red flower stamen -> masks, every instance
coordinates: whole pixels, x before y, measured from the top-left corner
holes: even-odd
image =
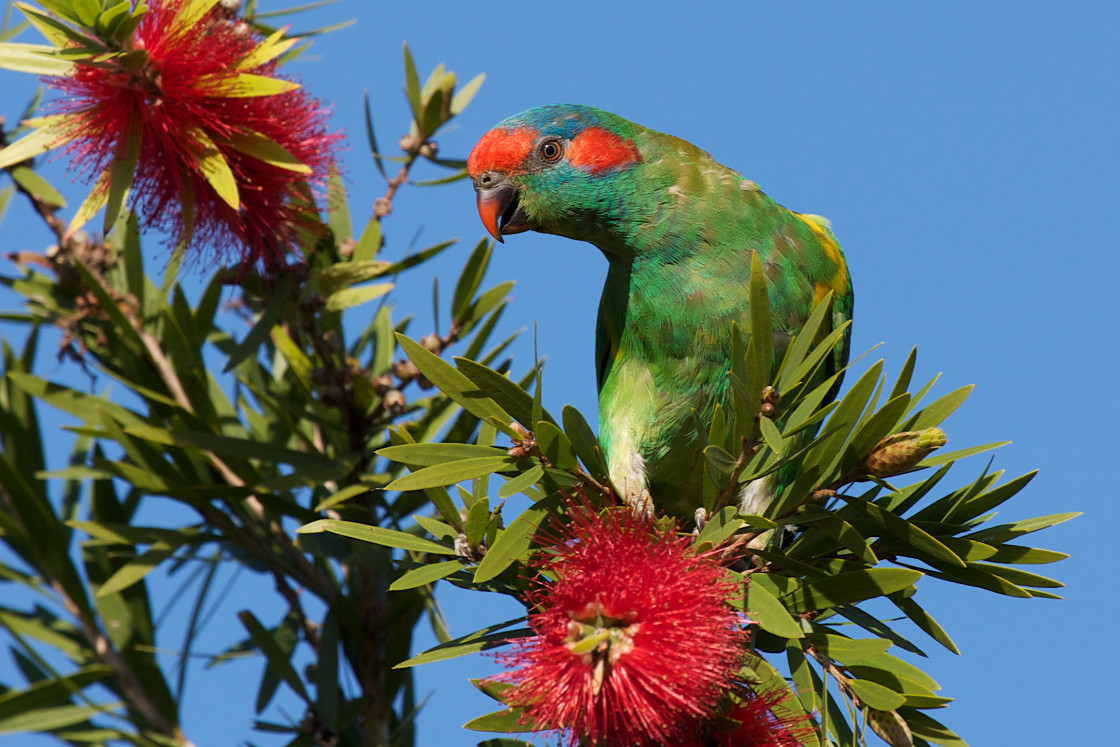
[[[514,644],[514,649],[498,656],[512,670],[494,679],[514,684],[502,698],[525,713],[525,722],[567,733],[568,745],[696,745],[709,720],[718,712],[724,694],[734,687],[745,644],[741,615],[726,601],[738,592],[734,578],[709,554],[696,554],[692,539],[627,509],[610,509],[602,515],[585,505],[570,510],[566,523],[553,523],[552,548],[539,552],[531,565],[553,581],[539,581],[528,593],[530,625],[537,635]]]
[[[276,74],[276,61],[268,54],[252,55],[266,44],[248,25],[213,9],[194,22],[185,15],[185,0],[153,0],[130,41],[131,49],[121,56],[77,62],[71,76],[47,79],[49,84],[69,95],[55,106],[66,117],[63,133],[77,168],[100,180],[95,189],[106,190],[110,165],[126,157],[131,142],[140,139],[130,192],[146,226],[159,228],[195,248],[207,247],[275,272],[301,242],[302,232],[320,225],[308,185],[323,185],[339,135],[326,133],[327,111],[293,82]],[[227,176],[215,177],[215,168]]]

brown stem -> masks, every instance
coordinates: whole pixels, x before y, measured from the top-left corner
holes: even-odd
[[[823,670],[834,678],[842,692],[855,704],[857,708],[862,707],[862,703],[856,695],[850,685],[851,679],[825,654],[813,645],[809,644],[804,646],[804,651],[821,665]]]
[[[90,615],[82,610],[67,593],[63,586],[52,579],[51,585],[59,595],[65,608],[78,621],[84,637],[100,661],[112,669],[116,680],[124,692],[131,708],[135,709],[154,730],[186,747],[193,747],[193,743],[183,735],[178,726],[168,721],[151,700],[130,666],[115,648],[109,638],[104,634]]]

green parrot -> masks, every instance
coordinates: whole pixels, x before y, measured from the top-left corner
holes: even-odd
[[[749,329],[749,282],[752,252],[757,252],[768,281],[776,366],[818,300],[833,292],[832,312],[821,336],[852,317],[853,291],[844,256],[825,218],[786,210],[737,172],[716,162],[708,153],[677,137],[651,130],[609,112],[587,106],[560,104],[533,108],[502,121],[480,139],[467,160],[481,219],[493,238],[533,230],[593,243],[610,262],[598,312],[596,350],[600,436],[612,483],[629,504],[649,510],[651,497],[655,506],[688,518],[701,503],[704,436],[697,432],[697,423],[710,423],[718,403],[729,416],[733,411],[728,377],[734,324]],[[779,488],[773,479],[748,483],[739,498],[743,512],[761,514]],[[847,363],[849,336],[845,334],[827,364],[829,375]]]

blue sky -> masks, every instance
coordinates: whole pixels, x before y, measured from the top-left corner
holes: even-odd
[[[1080,509],[1084,517],[1032,537],[1038,545],[1071,553],[1071,560],[1041,570],[1067,582],[1066,601],[1021,600],[923,581],[922,601],[955,639],[964,656],[943,654],[932,644],[923,666],[956,701],[937,715],[973,745],[1091,743],[1112,732],[1112,680],[1118,661],[1097,628],[1113,622],[1120,508],[1110,491],[1118,404],[1113,384],[1118,355],[1115,220],[1120,189],[1120,102],[1118,91],[1120,9],[1112,3],[787,3],[729,2],[682,4],[571,2],[561,5],[461,3],[438,0],[421,5],[345,2],[294,18],[296,30],[358,16],[358,23],[316,41],[310,58],[290,66],[312,93],[334,105],[333,123],[350,136],[345,166],[356,224],[384,188],[367,154],[362,121],[362,90],[369,89],[382,146],[395,142],[405,121],[400,44],[407,39],[423,75],[441,60],[465,79],[484,71],[487,81],[454,130],[440,137],[441,154],[462,157],[490,125],[530,106],[556,102],[591,103],[705,148],[791,209],[828,216],[845,250],[856,290],[853,352],[886,343],[872,354],[896,372],[913,344],[919,346],[918,380],[943,371],[938,393],[975,383],[973,396],[945,425],[953,448],[1000,440],[1014,441],[994,456],[1009,478],[1038,467],[1040,476],[1000,513],[1005,520]],[[568,402],[590,416],[595,410],[592,346],[595,312],[606,262],[591,246],[532,233],[512,237],[496,251],[489,281],[517,280],[505,328],[537,327],[537,349],[546,357],[545,404],[555,411]],[[427,190],[403,189],[385,225],[388,257],[400,256],[419,229],[421,247],[455,235],[464,241],[437,269],[447,291],[481,229],[469,184]],[[232,735],[273,744],[248,730],[260,661],[194,674],[183,725],[197,745],[228,744]],[[457,725],[491,707],[465,680],[494,670],[487,660],[469,659],[419,669],[420,692],[432,694],[420,724],[420,745],[475,744]],[[492,597],[447,591],[441,597],[456,634],[508,617]],[[40,250],[47,238],[17,203],[0,224],[0,251]],[[224,614],[249,605],[262,620],[279,613],[264,578],[241,583],[244,592]],[[32,87],[26,77],[0,71],[0,115],[17,117]],[[420,326],[430,324],[430,276],[397,289],[398,308],[416,310]],[[985,467],[983,457],[958,465],[962,483]],[[531,332],[515,350],[524,366],[533,358]],[[0,309],[11,309],[15,299],[0,292]],[[16,338],[19,329],[0,324],[0,334]],[[48,360],[45,375],[68,375]],[[31,745],[24,736],[0,742]]]

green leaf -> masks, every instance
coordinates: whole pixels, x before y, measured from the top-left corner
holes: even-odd
[[[488,267],[493,245],[489,240],[483,239],[476,246],[467,260],[461,272],[454,291],[451,308],[452,319],[457,320],[462,319],[481,283],[483,277]]]
[[[785,448],[785,442],[779,429],[769,417],[761,417],[758,421],[761,436],[768,447],[776,454],[783,455]]]
[[[81,706],[75,705],[41,708],[0,720],[0,733],[27,732],[52,732],[72,725],[81,723],[101,713],[113,711],[120,707],[120,703],[107,703],[103,705],[89,706]]]
[[[393,667],[395,669],[409,668],[417,665],[450,659],[491,649],[505,644],[514,639],[535,635],[530,628],[521,628],[500,632],[514,623],[521,622],[525,618],[520,618],[487,627],[469,634],[438,645]]]
[[[57,47],[65,48],[70,46],[81,47],[87,45],[92,41],[89,37],[49,14],[27,3],[17,2],[14,7],[18,7],[31,24],[49,41]],[[69,18],[68,6],[64,6],[57,2],[39,0],[40,4],[63,18]]]
[[[888,401],[893,399],[907,392],[911,381],[916,362],[917,348],[913,347],[910,352],[888,397]]]
[[[913,523],[881,508],[875,504],[857,497],[841,495],[842,499],[859,510],[890,535],[897,538],[919,552],[940,561],[963,568],[966,564],[957,554],[943,543]]]
[[[297,533],[304,534],[327,532],[384,546],[419,552],[443,555],[455,555],[454,549],[405,532],[354,522],[331,519],[320,519],[297,528]]]
[[[492,400],[503,410],[528,429],[533,430],[536,422],[533,416],[533,397],[514,381],[488,367],[467,358],[455,357],[454,360],[457,367],[477,388],[481,392]],[[545,412],[541,415],[550,422],[554,422],[551,416]]]
[[[10,168],[9,172],[15,182],[22,188],[32,195],[50,205],[58,207],[64,207],[66,203],[61,194],[43,178],[29,167],[21,165]]]
[[[251,49],[237,64],[237,69],[246,70],[260,66],[282,55],[299,41],[298,37],[283,39],[286,29],[282,28],[272,33]],[[254,18],[259,20],[267,15],[263,13],[255,13]]]
[[[1018,537],[1044,529],[1080,516],[1082,512],[1072,512],[1044,516],[996,526],[981,530],[965,536],[965,538],[989,544],[999,544]]]
[[[790,343],[779,373],[779,391],[783,392],[791,388],[793,384],[803,377],[797,372],[802,366],[820,327],[831,304],[832,295],[830,291],[823,299],[816,303],[809,317]],[[831,350],[830,344],[823,350]]]
[[[889,711],[902,707],[907,702],[903,695],[877,683],[866,680],[853,679],[849,681],[849,686],[865,705],[876,710]]]
[[[546,472],[544,468],[541,464],[536,464],[526,471],[510,479],[498,490],[498,498],[505,498],[524,491],[528,491],[539,482]]]
[[[855,639],[837,635],[827,634],[815,634],[809,637],[811,641],[831,658],[846,664],[855,661],[864,660],[885,653],[892,645],[890,641],[877,638],[871,639]]]
[[[268,631],[250,611],[244,610],[238,613],[238,617],[247,630],[253,642],[266,658],[270,667],[301,699],[310,704],[311,700],[288,655],[279,646],[272,632]]]
[[[1025,586],[1039,588],[1062,588],[1065,584],[1049,578],[1023,570],[994,564],[979,562],[972,562],[969,566],[977,569],[984,570],[1009,581],[1018,586]]]
[[[906,598],[899,594],[892,594],[888,598],[912,621],[932,638],[954,654],[960,654],[959,650],[943,628],[919,605],[911,598]]]
[[[352,258],[350,262],[340,263],[323,268],[316,268],[309,283],[314,285],[320,292],[328,295],[336,290],[385,275],[391,266],[390,262],[370,259],[362,260]]]
[[[765,630],[779,637],[795,639],[801,638],[803,634],[801,627],[789,613],[784,606],[765,586],[755,583],[749,583],[746,604],[748,617],[755,621]]]
[[[576,455],[570,441],[560,429],[550,421],[542,420],[537,423],[534,431],[538,445],[549,465],[561,470],[574,470],[577,465]]]
[[[280,320],[284,297],[280,294],[276,294],[265,306],[258,319],[242,341],[227,352],[227,361],[222,370],[223,374],[232,370],[244,361],[257,354],[265,340],[269,339],[273,329]]]
[[[570,405],[565,405],[562,412],[562,417],[564,429],[572,443],[574,449],[581,462],[598,478],[605,478],[608,473],[606,463],[600,446],[594,433],[581,413],[575,408]]]
[[[883,596],[911,587],[924,574],[914,570],[895,568],[874,568],[843,573],[830,577],[811,581],[790,596],[789,606],[793,611],[800,612],[825,609],[842,604],[849,604],[879,596]]]
[[[447,486],[488,475],[497,472],[502,472],[516,469],[516,460],[507,455],[499,456],[478,457],[439,464],[423,468],[395,479],[386,486],[385,490],[415,490]]]
[[[353,251],[351,258],[351,263],[358,263],[372,261],[380,249],[382,238],[380,227],[380,221],[375,216],[368,221]]]
[[[116,222],[124,207],[127,195],[133,183],[136,169],[139,159],[142,136],[142,123],[130,119],[124,139],[109,168],[106,201],[106,209],[103,225],[103,232],[107,233]]]
[[[422,115],[421,108],[421,92],[418,74],[410,51],[406,42],[403,46],[403,60],[405,79],[404,91],[411,110],[414,121],[419,124]]]
[[[202,152],[198,156],[197,167],[217,196],[236,211],[240,208],[240,201],[237,181],[225,157],[203,129],[196,126],[188,126],[190,134],[201,148]]]
[[[929,571],[930,576],[957,583],[972,586],[1008,596],[1020,598],[1028,598],[1032,596],[1027,590],[1023,589],[999,575],[994,574],[978,566],[981,564],[969,562],[967,569],[951,568],[940,571]]]
[[[1037,474],[1037,469],[1009,481],[1004,484],[986,491],[979,495],[969,498],[945,517],[946,521],[958,521],[967,520],[992,510],[1011,498],[1030,483]]]
[[[407,572],[395,580],[389,587],[389,591],[400,591],[424,586],[446,577],[462,569],[464,564],[458,560],[450,560],[437,563],[427,564]]]
[[[224,98],[244,98],[279,95],[299,89],[301,85],[293,81],[249,73],[241,73],[232,79],[225,75],[215,76],[212,83],[206,80],[202,80],[199,87],[203,90],[212,89],[212,95]]]
[[[415,444],[403,444],[385,447],[375,452],[378,456],[412,466],[432,466],[454,461],[483,457],[494,457],[503,458],[508,457],[506,450],[494,447],[471,444],[445,443],[419,443]]]
[[[8,69],[13,71],[45,76],[60,77],[69,75],[73,69],[73,62],[55,56],[55,47],[48,45],[42,45],[19,43],[0,43],[0,68]]]
[[[880,440],[891,432],[908,407],[911,396],[907,393],[903,393],[889,401],[881,408],[863,422],[853,434],[849,448],[853,460],[861,460],[871,453]]]
[[[315,709],[318,717],[329,728],[338,730],[338,712],[341,703],[339,673],[339,625],[338,616],[332,608],[327,614],[321,627],[320,640],[317,647],[318,657],[313,673],[316,695]]]
[[[96,592],[96,597],[105,597],[119,592],[140,581],[161,562],[171,556],[177,548],[163,543],[157,543],[148,550],[119,568]]]
[[[370,145],[370,154],[373,158],[373,165],[377,167],[377,171],[381,171],[381,177],[387,181],[389,180],[389,175],[385,173],[385,165],[381,158],[381,148],[377,147],[377,138],[376,134],[373,130],[373,113],[370,108],[370,91],[367,90],[362,93],[362,99],[365,104],[365,139]],[[376,223],[380,231],[381,223],[375,216],[370,224]]]
[[[336,292],[327,297],[325,306],[327,310],[333,312],[340,311],[360,305],[381,297],[393,289],[394,283],[381,283],[347,288]]]
[[[510,709],[504,709],[477,717],[463,725],[464,729],[487,732],[503,732],[510,733],[529,730],[522,722],[521,712]]]
[[[925,459],[918,464],[916,468],[924,468],[944,464],[1007,445],[1012,442],[1006,441],[1001,442],[994,442],[951,452],[939,453]]]
[[[913,665],[888,653],[882,653],[868,658],[844,662],[851,671],[868,672],[874,671],[889,674],[897,681],[908,683],[909,688],[898,692],[936,691],[941,689],[939,684],[927,674]],[[855,676],[863,677],[862,673]]]
[[[465,410],[485,421],[489,421],[504,433],[512,438],[517,435],[508,424],[512,418],[494,400],[483,395],[480,389],[465,375],[418,343],[397,332],[397,340],[408,356],[426,378]]]
[[[73,215],[63,236],[69,237],[92,219],[94,215],[106,205],[109,197],[108,184],[110,169],[106,169],[100,175],[97,181]],[[105,309],[111,315],[113,310]],[[0,156],[4,152],[0,150]]]
[[[698,552],[721,545],[744,526],[744,520],[736,516],[737,510],[736,506],[728,506],[709,516],[703,527],[694,540],[694,544]]]
[[[336,244],[353,236],[353,230],[346,190],[340,173],[336,165],[332,163],[328,170],[327,198],[328,218],[328,224]]]
[[[939,425],[962,404],[974,388],[974,385],[967,385],[951,392],[935,401],[910,418],[900,430],[904,431],[915,430],[921,430]]]
[[[804,464],[806,468],[815,465],[823,467],[830,463],[836,464],[841,456],[837,452],[857,422],[861,413],[867,405],[875,389],[881,375],[882,361],[876,361],[851,388],[832,412],[827,422],[827,427],[836,431],[823,439],[820,445],[815,447],[807,453]]]
[[[535,534],[549,513],[547,509],[542,507],[532,507],[523,512],[504,530],[499,533],[492,547],[490,547],[475,571],[474,584],[483,583],[497,577],[528,550]]]
[[[906,721],[914,736],[945,747],[969,747],[964,741],[953,732],[925,713],[911,708],[903,708],[900,713]]]
[[[841,517],[821,507],[809,504],[801,507],[798,514],[799,522],[807,522],[838,542],[869,565],[874,566],[880,561],[862,534]]]
[[[1017,564],[1047,564],[1066,559],[1071,556],[1065,553],[1043,549],[1004,544],[997,547],[995,553],[985,558],[994,563]]]
[[[467,542],[470,547],[477,547],[482,544],[490,518],[489,500],[480,496],[470,507],[465,526],[465,533]]]
[[[452,98],[450,106],[450,114],[457,115],[463,111],[475,95],[485,79],[485,73],[481,73],[476,76],[458,90]]]
[[[303,174],[312,174],[312,169],[298,159],[277,142],[259,133],[243,131],[232,134],[226,142],[232,149],[279,168]]]

